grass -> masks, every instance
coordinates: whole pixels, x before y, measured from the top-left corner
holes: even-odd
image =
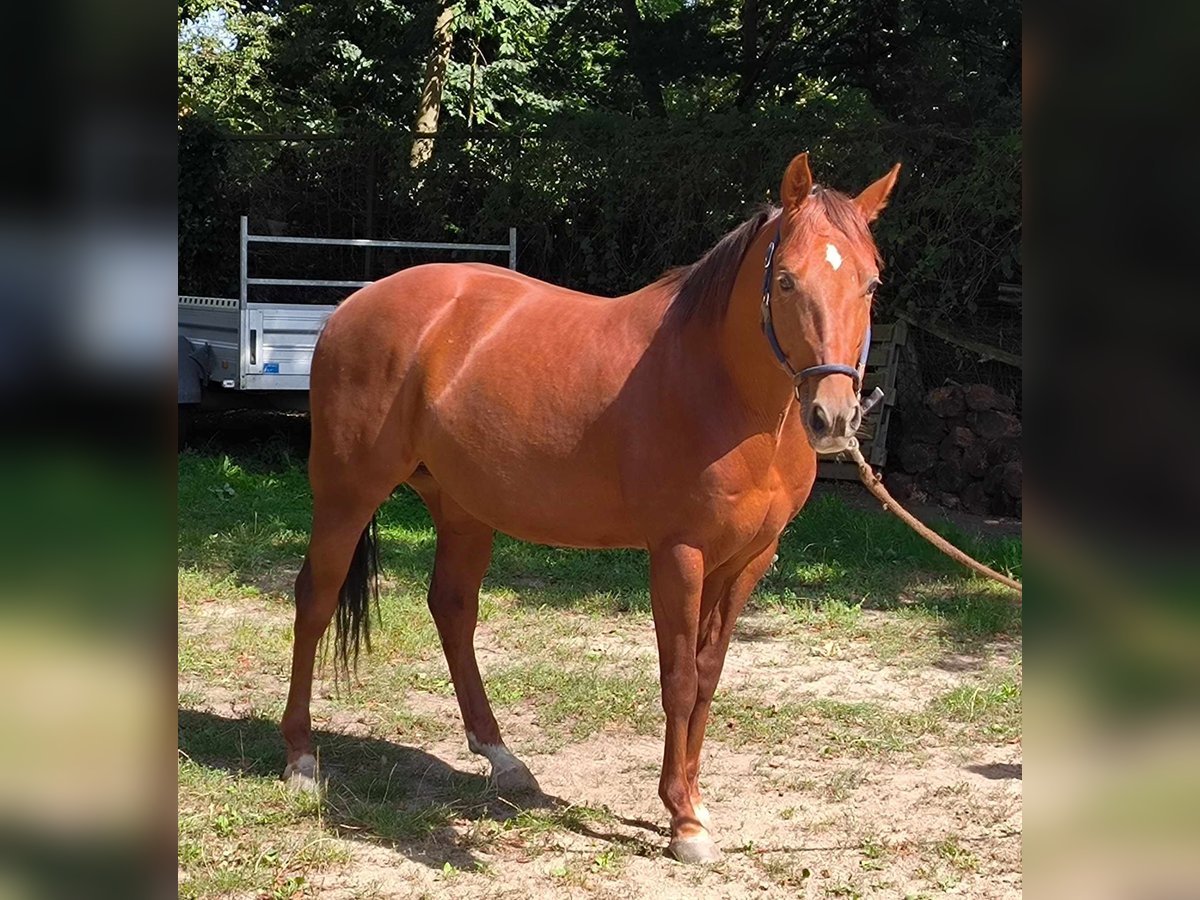
[[[533,663],[505,667],[489,677],[487,688],[494,705],[501,708],[529,701],[538,710],[540,721],[549,726],[564,726],[563,739],[582,740],[607,726],[619,723],[641,733],[653,733],[660,727],[661,713],[658,684],[647,679],[609,674],[594,666],[566,668],[559,664]]]
[[[180,885],[180,897],[195,898],[238,892],[253,892],[270,897],[288,897],[302,895],[307,875],[347,861],[347,853],[322,829],[320,803],[313,796],[288,791],[277,779],[251,776],[230,778],[225,773],[181,756],[178,775],[180,796],[178,838],[179,864],[188,876]]]
[[[958,872],[963,874],[973,872],[977,870],[979,863],[977,856],[969,850],[963,847],[958,837],[950,836],[938,844],[935,849],[938,856]]]
[[[330,788],[321,800],[284,791],[278,779],[282,756],[278,724],[291,660],[291,586],[306,546],[311,506],[303,464],[283,444],[252,454],[182,452],[179,458],[179,854],[182,896],[310,897],[318,874],[345,866],[357,841],[414,851],[446,882],[488,876],[489,860],[506,850],[546,857],[548,885],[587,887],[618,877],[631,856],[658,857],[659,844],[620,832],[609,810],[575,804],[523,809],[492,793],[483,777],[458,771],[419,747],[462,735],[452,689],[424,597],[436,536],[416,495],[402,489],[379,510],[384,588],[372,656],[364,658],[352,686],[319,696],[316,741],[329,764]],[[572,551],[529,545],[499,536],[481,601],[481,620],[507,656],[487,667],[487,687],[496,710],[521,708],[535,715],[542,752],[604,732],[659,734],[662,718],[649,612],[645,553]],[[871,658],[902,668],[917,668],[1020,635],[1020,612],[884,514],[858,511],[829,496],[817,498],[785,532],[776,563],[751,601],[786,616],[785,637],[837,659]],[[930,740],[1003,742],[1020,734],[1021,687],[1018,668],[984,671],[914,711],[823,698],[771,700],[745,688],[717,691],[708,736],[736,748],[802,743],[818,754],[849,761],[821,782],[804,782],[816,803],[849,804],[867,782],[861,759],[914,753]],[[1020,576],[1020,541],[977,542],[946,528],[947,536],[990,564]],[[788,890],[801,890],[811,873],[800,856],[762,860],[772,881]],[[962,877],[974,871],[971,854],[948,839],[936,849],[936,863]],[[892,859],[887,847],[872,837],[857,848],[862,872],[873,873]],[[642,638],[649,649],[640,655],[590,643],[612,630]],[[567,835],[603,839],[602,849],[558,857]],[[826,880],[821,889],[829,896],[857,896],[857,883]],[[333,715],[356,728],[321,727]]]
[[[1021,734],[1021,685],[1014,670],[984,683],[959,686],[931,699],[920,711],[900,711],[877,702],[847,702],[825,699],[769,702],[744,689],[736,693],[720,692],[714,700],[708,735],[734,745],[775,745],[799,738],[815,744],[822,755],[871,756],[914,751],[929,736],[949,737],[957,742],[980,741],[1006,742]],[[844,770],[838,784],[827,786],[830,798],[842,799],[859,784],[857,770]]]
[[[839,803],[844,801],[851,796],[853,792],[867,781],[867,775],[859,768],[845,768],[832,774],[824,785],[825,796],[832,802]]]
[[[989,683],[965,685],[955,688],[936,699],[932,705],[933,711],[953,722],[964,724],[973,736],[1004,741],[1013,739],[1019,735],[1021,730],[1021,683],[1014,672],[992,679]]]
[[[831,617],[852,623],[857,608],[891,610],[907,607],[935,622],[947,635],[968,642],[1019,630],[1021,612],[1006,600],[1004,589],[974,575],[969,575],[901,522],[885,513],[853,509],[833,494],[815,497],[792,522],[781,538],[778,560],[760,584],[759,593],[763,601],[798,611],[801,616]],[[1018,537],[979,539],[947,524],[934,524],[934,530],[989,566],[1019,579],[1022,571],[1022,544]]]

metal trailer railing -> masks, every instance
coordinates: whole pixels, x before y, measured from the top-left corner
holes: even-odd
[[[507,244],[320,238],[250,233],[247,216],[240,217],[239,297],[235,298],[178,297],[179,334],[190,342],[190,355],[203,371],[202,379],[234,390],[258,390],[307,391],[312,355],[320,331],[337,304],[288,303],[275,301],[257,302],[250,299],[250,289],[257,287],[330,288],[358,289],[372,282],[363,280],[252,277],[249,271],[249,248],[251,244],[279,244],[363,248],[469,251],[508,254],[508,267],[515,271],[517,263],[516,227],[510,227]]]
[[[371,281],[303,279],[249,278],[248,273],[248,249],[250,243],[312,245],[390,249],[417,249],[464,250],[490,252],[507,252],[509,256],[508,268],[515,271],[517,263],[516,227],[509,227],[509,242],[505,244],[490,244],[406,241],[392,241],[365,239],[346,239],[314,238],[251,234],[248,230],[248,216],[240,216],[240,305],[244,308],[248,302],[248,288],[253,285],[271,286],[324,287],[359,288],[371,283]]]

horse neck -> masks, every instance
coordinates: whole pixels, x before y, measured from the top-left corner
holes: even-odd
[[[734,283],[726,313],[721,321],[713,325],[716,354],[747,408],[768,421],[777,423],[790,407],[794,394],[792,383],[773,356],[761,327],[761,307],[763,280],[763,264],[768,246],[776,231],[776,220],[770,220],[758,233],[745,254]]]

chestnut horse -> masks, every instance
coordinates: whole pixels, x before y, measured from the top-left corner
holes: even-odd
[[[709,862],[719,858],[698,779],[706,723],[735,620],[772,560],[781,531],[803,506],[815,481],[817,453],[844,449],[862,419],[859,388],[880,261],[868,225],[886,204],[900,165],[854,198],[813,184],[806,153],[789,164],[781,187],[782,209],[765,209],[724,237],[702,258],[629,295],[613,299],[587,295],[483,264],[435,264],[406,269],[356,291],[331,315],[314,351],[310,388],[313,524],[307,556],[296,583],[296,615],[290,690],[281,728],[289,750],[285,778],[310,788],[317,773],[311,740],[310,705],[315,650],[336,613],[337,652],[343,664],[369,638],[367,607],[375,561],[374,514],[396,487],[407,482],[422,496],[437,530],[437,546],[428,597],[456,692],[470,750],[487,758],[500,790],[537,789],[533,775],[504,744],[482,683],[473,648],[480,586],[489,565],[495,530],[531,542],[578,548],[647,549],[666,726],[659,794],[671,817],[670,854],[685,862]]]

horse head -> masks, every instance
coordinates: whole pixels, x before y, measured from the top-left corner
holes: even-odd
[[[806,152],[790,162],[781,186],[782,209],[777,238],[769,254],[764,283],[764,323],[777,356],[793,378],[805,428],[813,448],[822,453],[834,453],[846,448],[863,419],[860,392],[867,354],[873,295],[880,284],[881,260],[869,227],[886,204],[899,173],[900,163],[854,198],[813,183]]]

